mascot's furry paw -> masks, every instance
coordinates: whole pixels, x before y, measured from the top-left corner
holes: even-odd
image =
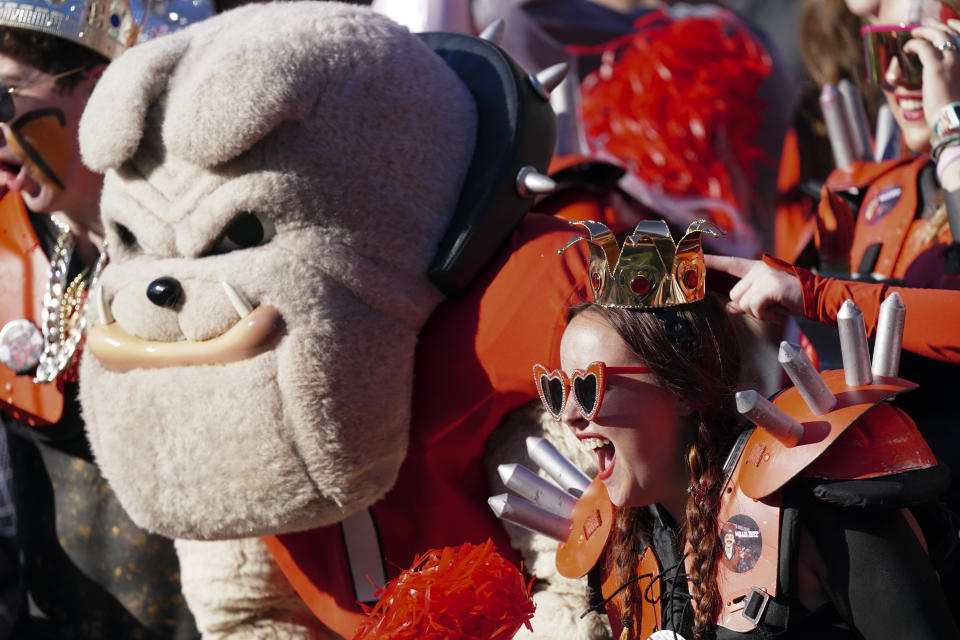
[[[217,542],[177,540],[176,546],[180,561],[183,593],[205,640],[341,640],[340,636],[323,628],[283,576],[263,542],[258,537]]]
[[[531,640],[562,638],[573,640],[603,640],[613,637],[605,616],[590,614],[581,619],[581,615],[587,608],[585,595],[586,581],[568,579],[558,574],[554,562],[557,544],[554,540],[505,522],[512,545],[521,552],[526,570],[537,578],[533,598],[537,607],[532,623],[532,632],[522,628],[515,637]],[[546,437],[564,455],[590,476],[596,473],[595,459],[582,448],[570,430],[558,423],[542,409],[539,401],[529,404],[508,416],[488,441],[484,462],[492,495],[506,492],[497,472],[498,464],[518,463],[532,470],[539,469],[527,456],[525,440],[529,436]]]

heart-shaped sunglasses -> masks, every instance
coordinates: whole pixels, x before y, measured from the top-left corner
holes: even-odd
[[[607,366],[603,361],[594,361],[585,369],[575,369],[569,377],[561,370],[548,371],[542,364],[535,364],[533,368],[534,377],[539,396],[547,410],[559,421],[571,392],[579,412],[586,420],[592,420],[600,408],[606,385],[606,375],[650,373],[650,368],[641,366],[619,367]]]

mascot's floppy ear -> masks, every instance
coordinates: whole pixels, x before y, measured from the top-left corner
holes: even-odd
[[[453,33],[423,33],[420,38],[453,69],[468,88],[477,106],[478,117],[476,146],[456,209],[428,272],[433,283],[448,296],[455,296],[466,288],[496,252],[532,204],[537,194],[551,192],[555,185],[545,176],[556,140],[556,121],[549,99],[549,92],[558,85],[566,73],[567,64],[555,65],[535,75],[525,73],[498,45],[487,40]]]
[[[149,47],[141,46],[129,48],[123,55],[128,73],[104,73],[98,84],[100,90],[92,93],[82,117],[79,132],[80,146],[84,163],[92,169],[101,173],[120,165],[135,153],[141,141],[148,109],[167,88],[169,76],[187,49],[190,39],[179,32],[151,42]],[[137,77],[138,81],[131,81],[131,76]]]

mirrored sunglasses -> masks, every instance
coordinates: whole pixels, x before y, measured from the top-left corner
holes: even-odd
[[[900,70],[901,80],[906,87],[917,88],[922,87],[922,66],[918,57],[914,54],[903,51],[903,45],[913,38],[910,31],[922,25],[868,25],[861,28],[861,34],[863,41],[867,82],[880,87],[885,83],[884,76],[892,60],[896,57]]]
[[[596,415],[601,405],[606,385],[607,375],[650,373],[650,368],[642,366],[611,367],[600,361],[594,361],[585,369],[575,369],[569,378],[561,369],[550,371],[540,364],[534,364],[533,373],[538,393],[544,405],[555,419],[559,420],[569,397],[572,396],[579,412],[585,419],[592,420]]]
[[[14,87],[8,86],[7,84],[0,82],[0,123],[8,123],[13,120],[16,114],[16,110],[14,100],[14,95],[18,94],[28,89],[46,84],[55,82],[60,79],[86,70],[86,67],[80,67],[56,74],[51,76],[47,76],[35,82]]]

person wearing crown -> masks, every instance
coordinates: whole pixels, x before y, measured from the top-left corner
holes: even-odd
[[[82,164],[77,129],[87,100],[107,65],[149,27],[136,21],[129,3],[88,0],[70,4],[37,0],[0,8],[0,181],[1,271],[5,274],[0,305],[0,418],[3,440],[8,441],[13,510],[6,531],[12,544],[14,530],[23,557],[18,576],[12,576],[14,593],[23,585],[30,601],[1,619],[0,638],[196,638],[197,630],[180,592],[177,560],[171,541],[145,532],[130,521],[93,461],[77,402],[76,363],[84,336],[86,291],[94,286],[105,258],[99,202],[102,179]],[[161,33],[173,25],[152,23],[152,33]]]
[[[616,638],[730,638],[734,637],[835,638],[955,638],[960,636],[923,546],[911,528],[911,517],[894,508],[928,500],[943,486],[944,473],[910,419],[883,399],[916,385],[893,377],[863,382],[852,395],[843,372],[806,377],[769,404],[756,392],[737,392],[740,357],[733,320],[717,297],[706,292],[700,234],[716,230],[701,221],[693,224],[677,245],[663,223],[641,223],[621,247],[601,223],[581,223],[591,235],[570,242],[588,241],[590,284],[595,301],[572,308],[560,346],[561,371],[534,367],[537,386],[546,408],[596,454],[599,473],[572,513],[572,533],[558,555],[557,568],[570,577],[586,574],[604,598],[592,602],[597,612],[606,607]],[[585,541],[602,529],[600,510],[580,521],[577,509],[593,500],[614,504],[606,545],[589,547]],[[878,444],[887,437],[916,449],[910,464],[885,459]],[[579,570],[563,569],[561,554],[576,547],[597,550],[595,555],[571,553]],[[901,500],[873,501],[889,481],[899,482]],[[803,402],[811,388],[827,394],[817,416]],[[928,479],[925,491],[905,481],[907,477]],[[745,430],[741,413],[759,426]],[[849,460],[865,460],[863,468],[849,469]]]

